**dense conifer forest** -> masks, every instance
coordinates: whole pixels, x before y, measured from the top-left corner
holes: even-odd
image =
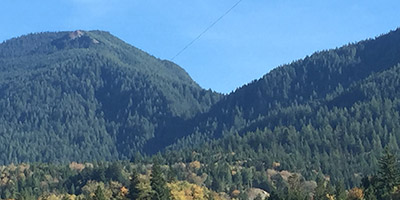
[[[280,66],[263,76],[229,94],[222,94],[203,89],[180,67],[169,61],[161,60],[125,43],[107,32],[96,31],[52,32],[31,34],[8,40],[0,44],[0,161],[0,198],[21,199],[266,199],[395,199],[399,197],[400,175],[398,164],[400,133],[400,29],[375,38],[316,53],[288,64]]]
[[[0,122],[1,138],[0,151],[6,153],[0,155],[0,164],[26,162],[53,162],[99,160],[128,159],[136,152],[142,152],[145,145],[150,141],[154,143],[174,141],[176,129],[183,129],[185,121],[196,114],[207,111],[211,105],[220,99],[221,95],[208,90],[201,89],[188,75],[183,69],[168,61],[157,59],[127,44],[105,32],[96,31],[90,32],[77,32],[44,33],[28,35],[6,41],[0,45],[0,111]]]

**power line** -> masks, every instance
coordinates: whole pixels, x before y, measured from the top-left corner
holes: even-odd
[[[243,0],[240,0],[237,2],[228,10],[216,20],[210,25],[194,39],[189,43],[174,56],[171,59],[172,61],[183,52],[189,47],[196,41],[200,38],[210,29],[216,24],[223,18],[228,14]]]

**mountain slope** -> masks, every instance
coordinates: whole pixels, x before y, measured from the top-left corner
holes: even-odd
[[[234,92],[226,96],[209,110],[209,112],[197,117],[195,120],[197,124],[191,131],[200,130],[199,132],[210,132],[218,137],[225,132],[235,131],[241,129],[258,120],[258,118],[270,115],[275,115],[283,108],[295,105],[304,105],[311,104],[316,105],[325,100],[328,96],[346,88],[358,81],[362,80],[374,73],[381,72],[390,68],[400,62],[400,30],[396,30],[376,38],[364,41],[354,44],[350,44],[337,49],[319,52],[305,58],[286,65],[281,66],[273,70],[261,78],[238,89]],[[209,129],[211,124],[215,124],[211,127],[214,131]]]
[[[400,41],[400,29],[376,38],[349,45],[336,49],[316,53],[304,59],[276,68],[260,79],[246,85],[225,97],[213,106],[208,113],[202,114],[195,118],[197,122],[191,134],[170,147],[166,157],[175,157],[185,161],[193,160],[191,152],[196,152],[196,159],[206,165],[222,161],[235,165],[239,162],[248,167],[253,166],[258,170],[269,169],[275,161],[280,163],[281,168],[299,172],[309,178],[319,173],[331,176],[333,181],[344,180],[348,186],[358,185],[363,174],[371,174],[377,167],[377,161],[384,147],[388,146],[398,152],[400,135],[400,103],[399,85]],[[170,159],[171,164],[180,160]]]
[[[376,169],[379,156],[386,145],[399,152],[400,130],[400,96],[399,91],[400,29],[376,38],[317,53],[292,63],[278,67],[258,80],[252,82],[225,96],[201,89],[182,69],[170,62],[157,59],[127,44],[105,32],[95,31],[87,32],[83,31],[33,34],[10,40],[0,44],[0,136],[2,153],[0,159],[3,163],[29,161],[109,160],[130,158],[138,152],[151,153],[161,151],[167,146],[163,159],[169,163],[201,161],[204,172],[213,172],[206,185],[217,191],[228,191],[234,187],[235,179],[240,183],[241,178],[230,173],[232,169],[246,169],[247,179],[253,174],[258,174],[260,178],[253,181],[260,188],[267,189],[264,171],[279,162],[280,168],[302,173],[308,180],[322,174],[330,175],[333,181],[343,180],[349,186],[357,185],[363,175],[370,174]]]
[[[207,111],[211,105],[220,98],[219,94],[201,89],[182,68],[170,62],[157,59],[125,43],[106,32],[96,31],[65,32],[33,34],[12,39],[0,44],[0,123],[1,139],[0,150],[5,153],[1,155],[0,162],[53,161],[129,158],[137,151],[141,151],[148,140],[167,134],[170,139],[176,137],[170,132],[164,132],[170,125],[181,126],[184,121],[199,113]]]

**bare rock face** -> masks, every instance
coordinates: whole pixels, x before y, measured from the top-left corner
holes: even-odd
[[[92,43],[95,44],[99,44],[100,42],[98,40],[94,39],[92,39]]]
[[[84,31],[79,30],[75,30],[77,31],[70,32],[65,35],[65,36],[60,38],[53,41],[52,44],[58,48],[56,49],[80,48],[88,48],[92,46],[100,43],[101,42],[93,38],[89,34]]]
[[[69,34],[69,38],[72,40],[74,40],[74,39],[82,37],[84,34],[84,32],[80,30],[75,30],[77,31],[74,31]]]

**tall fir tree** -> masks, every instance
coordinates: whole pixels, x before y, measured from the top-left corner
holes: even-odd
[[[345,200],[346,198],[346,193],[345,186],[343,180],[340,180],[337,184],[336,182],[335,189],[335,196],[337,200]]]
[[[129,192],[128,196],[127,196],[130,200],[134,200],[139,199],[140,193],[141,192],[139,188],[140,180],[139,181],[139,176],[136,170],[134,168],[133,170],[132,177],[130,181]]]
[[[150,183],[152,190],[152,200],[170,200],[171,198],[170,191],[167,186],[166,181],[163,174],[160,164],[158,162],[154,162],[151,175]]]
[[[398,167],[398,163],[397,159],[394,154],[390,151],[388,147],[386,147],[384,153],[384,154],[379,161],[378,182],[378,199],[391,199],[391,195],[396,186],[400,185],[400,172]]]
[[[106,200],[106,198],[102,189],[100,186],[98,186],[93,197],[93,200]]]

